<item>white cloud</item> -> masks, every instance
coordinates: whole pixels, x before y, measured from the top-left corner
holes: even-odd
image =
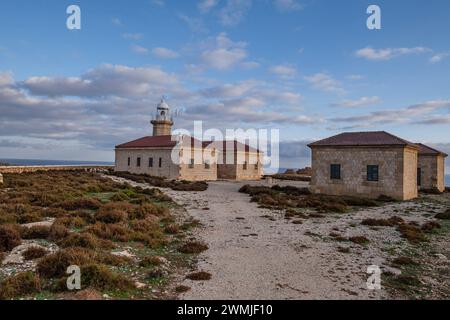
[[[295,66],[289,65],[276,65],[278,66],[274,66],[269,69],[270,72],[282,78],[292,78],[296,76],[297,75],[297,71]]]
[[[222,25],[227,26],[234,26],[240,23],[244,19],[246,14],[250,9],[252,5],[252,0],[227,0],[225,7],[223,7],[219,14],[219,20]]]
[[[446,58],[450,55],[449,53],[439,53],[434,55],[429,59],[430,63],[435,64],[436,64],[440,62]]]
[[[161,47],[157,47],[152,50],[152,53],[156,56],[161,58],[170,59],[178,58],[179,56],[180,55],[176,52],[172,50],[165,48]]]
[[[151,2],[154,6],[163,7],[165,6],[165,0],[151,0]]]
[[[282,12],[291,11],[297,11],[302,9],[303,7],[298,1],[294,0],[274,0],[274,3],[277,9]]]
[[[349,108],[355,108],[368,106],[377,104],[381,102],[381,100],[378,96],[374,96],[372,97],[362,97],[358,99],[354,100],[345,100],[338,102],[332,104],[333,106]]]
[[[214,47],[210,49],[207,49],[201,53],[200,58],[203,64],[211,68],[218,70],[228,70],[242,62],[248,55],[245,49],[247,43],[241,42],[234,42],[228,38],[227,33],[221,33],[214,39]]]
[[[260,67],[260,63],[253,61],[249,61],[241,63],[241,66],[245,69],[249,70],[258,68]]]
[[[184,14],[178,14],[178,18],[186,24],[191,31],[200,33],[204,33],[208,31],[203,22],[201,19],[191,17]]]
[[[329,92],[343,93],[345,92],[343,88],[342,87],[340,82],[333,78],[333,76],[327,73],[323,72],[322,73],[318,73],[311,76],[305,77],[305,80],[309,82],[313,87],[314,88],[322,91]]]
[[[147,48],[137,45],[133,45],[132,44],[131,49],[134,53],[145,55],[148,54],[149,50]]]
[[[400,48],[394,48],[374,49],[370,47],[367,47],[356,51],[355,54],[358,57],[373,61],[383,61],[390,60],[396,57],[403,56],[401,55],[420,54],[427,53],[432,51],[431,49],[424,47]]]
[[[416,117],[420,117],[419,123],[423,123],[423,115],[431,116],[430,114],[439,110],[450,110],[450,100],[435,100],[405,107],[407,108],[381,110],[362,115],[335,118],[331,121],[365,124],[364,125],[387,123],[412,123],[410,122],[418,123],[412,120]],[[432,124],[432,121],[427,124]]]
[[[8,72],[0,72],[0,87],[8,86],[13,84],[14,82],[13,76],[12,73]]]
[[[363,80],[365,77],[361,75],[357,74],[353,74],[346,77],[346,78],[353,81]]]
[[[205,13],[209,12],[212,9],[218,5],[219,1],[220,0],[202,0],[198,3],[198,7],[200,11],[200,12]]]
[[[124,39],[136,40],[139,40],[143,38],[143,34],[139,33],[126,33],[122,34],[122,36]]]
[[[123,26],[123,24],[121,20],[117,18],[113,18],[112,20],[112,24],[119,27],[122,26]]]

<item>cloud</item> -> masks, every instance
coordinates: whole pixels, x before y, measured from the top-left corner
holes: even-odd
[[[12,73],[8,72],[0,72],[0,87],[8,86],[13,84],[14,83],[14,79],[13,78]]]
[[[340,82],[333,78],[333,76],[325,72],[321,72],[323,73],[318,73],[311,76],[304,77],[306,78],[304,79],[308,82],[316,89],[327,92],[332,92],[339,93],[341,94],[345,92]]]
[[[378,49],[374,49],[370,47],[366,47],[355,52],[355,56],[360,58],[364,58],[368,60],[375,61],[386,61],[403,55],[418,54],[422,54],[427,53],[432,51],[431,49],[424,47],[400,48],[392,48]]]
[[[151,0],[151,4],[155,6],[162,7],[166,6],[165,5],[165,0]]]
[[[346,77],[349,80],[356,81],[363,80],[365,77],[361,75],[357,74],[352,74],[354,75],[350,75]]]
[[[247,52],[245,48],[247,44],[243,42],[234,42],[228,38],[227,33],[221,33],[214,39],[214,43],[213,47],[205,50],[201,53],[200,57],[202,64],[210,68],[218,70],[227,70],[232,68],[242,62],[248,56]]]
[[[450,124],[450,115],[440,115],[438,116],[433,116],[423,119],[413,122],[416,124],[433,125],[435,125]]]
[[[132,45],[131,48],[131,50],[135,53],[139,54],[144,55],[148,54],[149,50],[146,48],[139,45]]]
[[[252,0],[227,0],[226,4],[221,10],[219,14],[219,22],[224,26],[235,26],[239,24],[245,17],[247,13],[250,9],[252,5]]]
[[[260,63],[253,61],[249,61],[241,63],[241,66],[245,69],[249,70],[258,68],[260,67]]]
[[[346,117],[339,117],[330,120],[335,122],[356,123],[367,125],[394,123],[424,123],[423,120],[412,120],[416,117],[420,117],[424,115],[430,115],[430,113],[441,110],[450,109],[450,100],[435,100],[409,106],[405,108],[380,110],[366,114]],[[426,124],[433,124],[431,121]]]
[[[199,33],[206,33],[208,30],[205,26],[202,20],[198,18],[194,18],[186,15],[184,14],[178,14],[178,18],[186,24],[191,31]]]
[[[201,13],[206,13],[218,5],[219,1],[220,0],[202,0],[198,3],[198,7]]]
[[[429,59],[430,63],[435,64],[439,63],[450,55],[449,53],[439,53],[434,55]]]
[[[157,67],[134,68],[120,65],[112,65],[106,64],[91,70],[79,77],[31,77],[23,82],[22,86],[33,94],[37,95],[54,96],[71,96],[94,97],[113,95],[129,97],[132,96],[145,96],[152,92],[157,91],[177,85],[178,80],[175,75],[169,74]]]
[[[113,25],[114,25],[118,27],[124,26],[123,25],[123,24],[121,20],[117,18],[113,18],[111,21]]]
[[[362,97],[358,99],[354,100],[345,100],[338,102],[332,104],[332,106],[348,108],[355,108],[368,106],[377,104],[381,102],[380,98],[376,96],[372,96],[374,97]]]
[[[303,7],[298,1],[294,0],[274,0],[275,7],[280,11],[282,12],[293,11],[297,11],[303,9]]]
[[[276,65],[278,66],[274,66],[269,69],[270,72],[282,78],[292,78],[296,76],[297,75],[297,71],[295,66],[289,65]]]
[[[126,33],[122,34],[122,36],[124,39],[136,40],[139,40],[143,38],[143,34],[139,33]]]
[[[172,50],[165,48],[161,47],[157,47],[152,50],[152,52],[155,56],[166,59],[172,59],[180,57],[178,56],[180,55],[176,52]]]

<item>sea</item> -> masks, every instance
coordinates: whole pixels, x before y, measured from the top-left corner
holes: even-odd
[[[114,165],[114,162],[90,161],[82,161],[60,160],[48,160],[26,159],[0,159],[0,163],[6,163],[10,165],[21,166],[76,166],[80,166],[87,165],[85,166],[94,165]]]

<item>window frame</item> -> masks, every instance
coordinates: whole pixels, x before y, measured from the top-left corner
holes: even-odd
[[[153,157],[149,157],[148,167],[151,168],[155,167],[154,166],[154,158]]]
[[[342,168],[341,164],[330,164],[330,180],[342,180]],[[337,175],[335,174],[337,173]],[[336,171],[337,169],[337,172]]]
[[[130,167],[131,165],[131,157],[128,157],[127,162],[127,166]]]
[[[162,168],[162,159],[160,156],[159,161],[159,165],[158,163],[159,168]]]
[[[136,160],[136,167],[141,167],[141,157],[137,157]]]
[[[189,165],[189,169],[194,169],[195,164],[195,160],[196,159],[192,158],[191,157]]]
[[[379,182],[379,165],[367,165],[367,177],[366,177],[368,182]],[[374,171],[376,168],[376,172]]]

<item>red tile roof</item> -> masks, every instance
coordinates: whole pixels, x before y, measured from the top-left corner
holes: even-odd
[[[177,136],[166,135],[164,136],[149,136],[145,137],[132,141],[122,144],[116,146],[117,149],[140,148],[172,148],[176,146],[177,140]],[[196,143],[201,144],[203,148],[205,148],[211,145],[215,147],[221,151],[226,151],[228,146],[227,141],[207,141],[201,142],[195,138],[185,136],[191,139],[190,143],[195,146]],[[259,151],[247,145],[234,141],[234,146],[234,150],[242,150],[256,152]],[[233,145],[233,141],[231,141],[232,146]]]
[[[325,139],[312,143],[308,145],[309,147],[324,146],[410,146],[418,149],[418,146],[408,141],[391,134],[384,131],[380,131],[378,132],[350,132],[344,133]]]
[[[445,153],[428,146],[420,143],[416,144],[419,146],[419,155],[442,155],[445,157],[449,156]]]
[[[230,140],[226,141],[207,141],[203,142],[205,147],[212,145],[222,152],[227,152],[228,147],[232,147],[234,152],[235,151],[239,151],[252,152],[259,152],[261,151],[257,149],[250,146],[246,144],[241,143],[235,140],[234,141]]]

